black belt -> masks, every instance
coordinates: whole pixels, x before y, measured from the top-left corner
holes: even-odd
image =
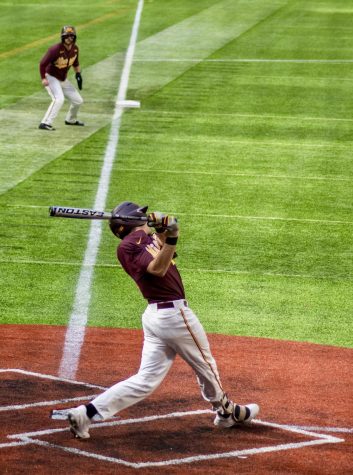
[[[175,308],[174,301],[167,301],[165,302],[158,302],[157,305],[157,310],[167,309],[170,308]],[[183,301],[183,302],[185,306],[188,306],[186,300]]]

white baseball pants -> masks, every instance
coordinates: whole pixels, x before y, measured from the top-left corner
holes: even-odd
[[[91,401],[103,419],[107,419],[124,409],[139,402],[151,394],[162,382],[172,365],[176,355],[179,354],[191,367],[194,371],[204,399],[212,403],[218,403],[224,394],[219,377],[216,363],[211,353],[207,336],[196,315],[186,305],[184,300],[173,301],[174,308],[158,310],[156,304],[149,304],[143,315],[142,319],[144,334],[144,340],[141,363],[138,373],[124,381],[119,382]]]
[[[79,108],[83,102],[83,100],[80,94],[68,79],[64,81],[60,81],[56,78],[46,73],[46,78],[50,84],[45,87],[52,101],[45,115],[42,120],[43,123],[51,125],[58,114],[66,97],[70,102],[70,107],[66,117],[66,121],[71,122],[75,122],[77,119],[77,115]]]

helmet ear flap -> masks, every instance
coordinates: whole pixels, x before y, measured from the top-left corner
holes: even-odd
[[[112,217],[109,221],[110,228],[114,235],[122,239],[128,234],[136,227],[143,226],[145,222],[140,219],[142,216],[146,217],[146,212],[149,206],[144,206],[140,207],[138,204],[126,201],[121,203],[112,210]],[[131,218],[136,216],[136,220],[132,219],[124,219],[124,216],[128,216]]]

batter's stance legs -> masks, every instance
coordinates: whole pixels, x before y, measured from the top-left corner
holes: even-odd
[[[152,304],[148,306],[143,316],[144,342],[140,367],[138,373],[127,379],[116,384],[94,399],[90,404],[73,409],[69,412],[69,420],[72,432],[79,438],[88,438],[90,422],[93,417],[97,416],[101,419],[108,419],[120,411],[141,401],[150,395],[162,382],[172,365],[176,355],[179,354],[194,370],[204,399],[210,402],[216,414],[214,424],[220,428],[228,428],[238,423],[247,423],[257,416],[260,407],[255,404],[241,405],[233,403],[226,395],[221,384],[216,363],[211,353],[206,334],[196,315],[182,303],[175,309],[155,312]]]

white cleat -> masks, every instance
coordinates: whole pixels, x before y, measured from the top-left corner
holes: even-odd
[[[221,411],[217,411],[216,416],[214,420],[214,425],[220,428],[228,428],[233,426],[238,423],[249,424],[258,414],[260,409],[257,404],[250,404],[243,406],[236,404],[234,407],[233,413],[229,414],[225,414]]]
[[[89,429],[91,422],[87,414],[86,410],[86,406],[81,405],[76,408],[70,410],[68,414],[68,419],[70,426],[70,431],[74,434],[76,438],[85,439],[90,438]]]

